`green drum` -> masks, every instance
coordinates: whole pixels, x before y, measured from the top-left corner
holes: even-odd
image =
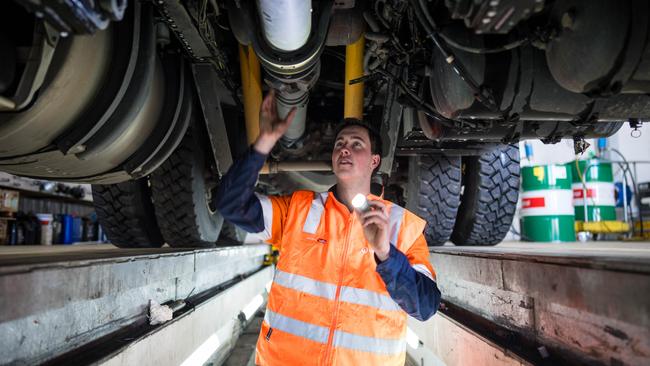
[[[521,230],[523,239],[528,241],[555,242],[575,241],[574,215],[571,186],[572,180],[570,168],[565,165],[526,166],[521,169],[522,187]]]
[[[615,201],[615,190],[613,180],[612,164],[596,158],[592,159],[574,161],[572,164],[573,185],[573,200],[576,221],[585,221],[585,201],[584,197],[586,192],[587,216],[589,222],[608,221],[616,220]],[[584,177],[585,185],[582,184],[582,177]]]

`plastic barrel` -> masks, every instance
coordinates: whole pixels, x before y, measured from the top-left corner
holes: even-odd
[[[73,218],[70,214],[66,214],[62,216],[62,225],[61,236],[60,240],[62,244],[71,244],[73,241]]]
[[[82,221],[81,217],[77,217],[75,216],[73,217],[72,228],[72,242],[78,242],[82,241]]]
[[[615,207],[616,203],[615,196],[615,189],[613,181],[613,177],[612,164],[596,158],[587,160],[577,160],[572,163],[573,182],[572,186],[573,190],[573,199],[576,221],[585,221],[584,197],[586,188],[587,217],[589,222],[608,221],[612,221],[616,220],[616,214]],[[584,177],[586,187],[583,187],[581,177]]]
[[[539,166],[521,167],[522,186],[521,231],[523,240],[545,242],[558,242],[575,241],[574,215],[571,186],[572,181],[570,168],[565,165],[545,165]]]

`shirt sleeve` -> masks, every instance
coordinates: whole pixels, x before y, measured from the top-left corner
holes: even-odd
[[[384,282],[390,295],[407,314],[421,321],[425,321],[435,314],[440,304],[441,294],[436,283],[436,275],[428,259],[429,252],[424,235],[421,234],[405,254],[400,251],[393,245],[391,246],[388,259],[382,262],[375,257],[377,264],[377,271]]]
[[[235,161],[223,177],[217,190],[215,200],[217,209],[225,219],[247,232],[258,234],[262,239],[279,247],[291,197],[287,196],[268,196],[255,193],[255,188],[260,170],[266,159],[266,155],[260,153],[251,147],[247,153],[242,158]]]

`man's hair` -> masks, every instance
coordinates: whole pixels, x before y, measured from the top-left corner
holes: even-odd
[[[382,146],[380,134],[368,123],[362,120],[355,118],[346,118],[337,126],[335,134],[335,140],[341,131],[345,128],[352,126],[359,126],[365,128],[368,132],[371,148],[371,153],[374,154],[382,155]]]

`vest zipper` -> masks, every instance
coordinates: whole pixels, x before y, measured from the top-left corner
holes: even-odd
[[[341,289],[347,263],[347,259],[350,235],[352,228],[352,224],[354,220],[354,213],[351,213],[350,218],[348,221],[348,229],[346,234],[342,256],[342,265],[337,285],[335,300],[335,308],[333,320],[330,326],[327,346],[326,351],[325,365],[331,365],[333,349],[333,339],[338,317],[340,305],[340,301],[339,301]]]

